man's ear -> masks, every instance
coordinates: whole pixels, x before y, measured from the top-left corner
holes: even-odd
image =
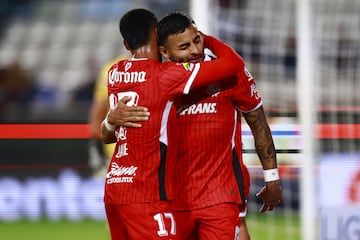
[[[159,49],[158,47],[160,54],[163,56],[161,57],[168,58],[169,58],[168,52],[164,46],[159,46]]]
[[[124,45],[126,49],[130,51],[131,49],[129,47],[127,42],[123,39],[123,45]]]

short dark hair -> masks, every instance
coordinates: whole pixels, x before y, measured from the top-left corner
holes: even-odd
[[[135,9],[131,10],[124,14],[120,20],[119,25],[120,32],[122,36],[127,43],[130,49],[134,50],[139,48],[149,42],[151,34],[151,31],[153,26],[157,27],[158,22],[156,16],[151,11],[144,9],[138,8],[140,9]]]
[[[193,19],[189,16],[182,12],[174,12],[167,15],[160,20],[158,24],[158,41],[159,45],[163,46],[170,35],[176,34],[184,32],[186,28],[187,28],[191,25],[195,25],[195,23]]]

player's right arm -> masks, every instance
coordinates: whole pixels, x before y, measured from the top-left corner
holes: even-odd
[[[167,62],[162,64],[159,76],[161,82],[161,86],[167,91],[170,96],[181,94],[188,94],[191,89],[195,89],[204,86],[226,79],[237,74],[239,70],[244,68],[244,61],[230,46],[211,36],[205,36],[204,42],[206,47],[209,47],[218,57],[217,59],[210,61],[204,61],[196,63],[177,63]]]
[[[161,82],[161,86],[170,97],[176,95],[189,93],[190,89],[195,89],[227,78],[236,75],[239,71],[239,69],[244,69],[244,61],[230,46],[211,36],[204,36],[204,42],[205,46],[211,49],[218,57],[216,60],[198,63],[181,63],[167,62],[160,65],[159,78]],[[131,119],[126,119],[126,121],[121,121],[120,117],[124,117],[128,115],[130,110],[136,110],[135,107],[131,107],[120,109],[121,106],[117,106],[117,111],[110,111],[106,120],[110,125],[125,126],[124,123],[133,124],[127,127],[140,127],[140,125],[133,125],[140,121],[146,121],[144,115]],[[105,128],[105,122],[102,123],[103,139],[105,143],[117,140]],[[138,112],[140,114],[146,114],[146,110],[140,108]],[[114,117],[117,113],[118,117]]]
[[[204,46],[210,49],[218,58],[211,61],[204,61],[200,63],[200,70],[197,75],[196,78],[191,87],[196,88],[211,84],[217,81],[226,79],[235,75],[244,68],[245,64],[243,60],[239,54],[237,54],[235,50],[225,43],[212,36],[204,35]]]

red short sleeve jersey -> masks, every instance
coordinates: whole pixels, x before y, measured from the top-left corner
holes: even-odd
[[[166,146],[167,140],[161,129],[166,129],[165,126],[168,115],[167,107],[169,96],[173,94],[181,94],[186,90],[188,82],[193,72],[180,65],[176,66],[173,64],[162,64],[157,61],[145,59],[138,60],[124,60],[117,63],[109,70],[108,85],[108,91],[110,104],[113,108],[119,100],[125,96],[131,96],[133,100],[128,104],[147,106],[151,114],[149,121],[143,123],[143,127],[139,129],[127,128],[116,128],[117,143],[106,175],[105,196],[105,203],[116,204],[140,202],[151,202],[161,199],[166,199],[166,194],[163,187],[162,181],[164,174],[162,170],[161,165],[165,159]],[[162,74],[166,72],[169,74]]]
[[[196,63],[181,63],[177,64],[169,62],[162,64],[158,61],[146,59],[132,59],[118,62],[111,67],[108,73],[108,91],[110,107],[114,108],[119,100],[125,96],[133,97],[128,104],[146,106],[151,114],[149,120],[143,123],[143,127],[139,129],[119,127],[115,132],[117,139],[115,150],[106,175],[105,194],[105,203],[112,204],[141,203],[167,199],[164,183],[165,159],[167,147],[167,141],[166,126],[169,113],[170,100],[175,96],[188,93],[191,88],[209,83],[208,79],[221,79],[222,75],[227,74],[218,71],[212,73],[211,65]],[[217,65],[222,66],[225,62],[219,61]]]
[[[260,107],[262,102],[252,77],[245,68],[238,73],[236,82],[229,79],[198,90],[187,95],[176,98],[175,104],[178,114],[169,123],[168,130],[171,143],[176,142],[176,149],[172,150],[173,144],[169,144],[169,152],[176,152],[176,156],[169,157],[167,166],[168,174],[166,178],[168,187],[174,191],[176,198],[176,205],[179,210],[188,210],[206,207],[225,202],[233,202],[241,204],[248,194],[250,185],[248,172],[242,161],[240,111],[250,111]]]
[[[165,191],[164,178],[166,162],[167,142],[166,126],[169,115],[170,104],[169,100],[182,94],[186,94],[192,89],[207,85],[236,74],[238,68],[244,66],[243,60],[227,45],[212,37],[207,37],[207,42],[220,57],[212,62],[190,63],[161,63],[155,60],[139,59],[123,60],[113,65],[108,72],[108,91],[110,107],[114,108],[119,100],[125,96],[131,96],[131,101],[127,104],[146,106],[151,114],[149,120],[143,123],[140,129],[118,127],[115,131],[117,139],[115,150],[106,175],[105,194],[105,203],[110,204],[143,203],[167,199],[167,192]]]

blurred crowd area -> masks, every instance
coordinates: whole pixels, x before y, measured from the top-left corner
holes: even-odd
[[[191,14],[191,0],[182,1],[172,0],[134,0],[130,1],[108,0],[2,0],[0,4],[0,91],[0,122],[86,122],[89,108],[92,99],[94,83],[101,68],[105,63],[125,53],[118,28],[118,22],[122,14],[131,8],[142,7],[151,10],[160,18],[169,12],[179,10]],[[262,0],[210,0],[210,17],[209,22],[211,33],[233,46],[245,60],[248,68],[255,78],[267,112],[274,115],[297,116],[297,94],[296,71],[297,63],[296,0],[269,0],[264,3]],[[340,3],[335,0],[317,0],[312,2],[314,41],[312,47],[316,53],[314,61],[316,98],[313,103],[322,111],[319,122],[340,121],[355,122],[359,117],[359,111],[348,111],[340,116],[332,111],[329,116],[327,109],[353,109],[360,104],[360,95],[354,90],[360,88],[360,3],[355,0],[348,0]],[[196,19],[202,16],[192,16]]]
[[[0,1],[0,61],[0,123],[49,122],[87,122],[89,108],[92,100],[95,81],[103,65],[115,58],[126,54],[118,27],[120,17],[130,9],[140,7],[150,9],[160,18],[168,12],[178,10],[188,12],[188,1],[166,0],[135,0],[129,1],[107,0],[66,0],[62,1],[50,0],[8,0]]]
[[[281,111],[291,112],[298,107],[297,96],[298,90],[296,81],[297,77],[298,51],[298,18],[301,22],[302,17],[298,17],[299,0],[273,0],[263,1],[259,0],[245,1],[237,1],[227,0],[217,11],[217,17],[212,23],[215,27],[215,33],[237,50],[246,61],[249,69],[255,77],[259,89],[262,94],[266,108]],[[360,102],[359,94],[354,89],[360,88],[360,14],[360,2],[356,0],[348,0],[340,2],[335,0],[315,0],[310,2],[309,15],[304,17],[311,17],[311,48],[313,56],[312,66],[314,71],[315,78],[313,79],[315,91],[314,103],[315,109],[320,111],[319,122],[339,120],[339,116],[335,113],[329,118],[328,114],[323,112],[330,110],[341,111],[346,108],[354,112],[354,106],[359,106]],[[307,96],[308,92],[304,91],[303,96]],[[352,113],[349,118],[354,118]]]

